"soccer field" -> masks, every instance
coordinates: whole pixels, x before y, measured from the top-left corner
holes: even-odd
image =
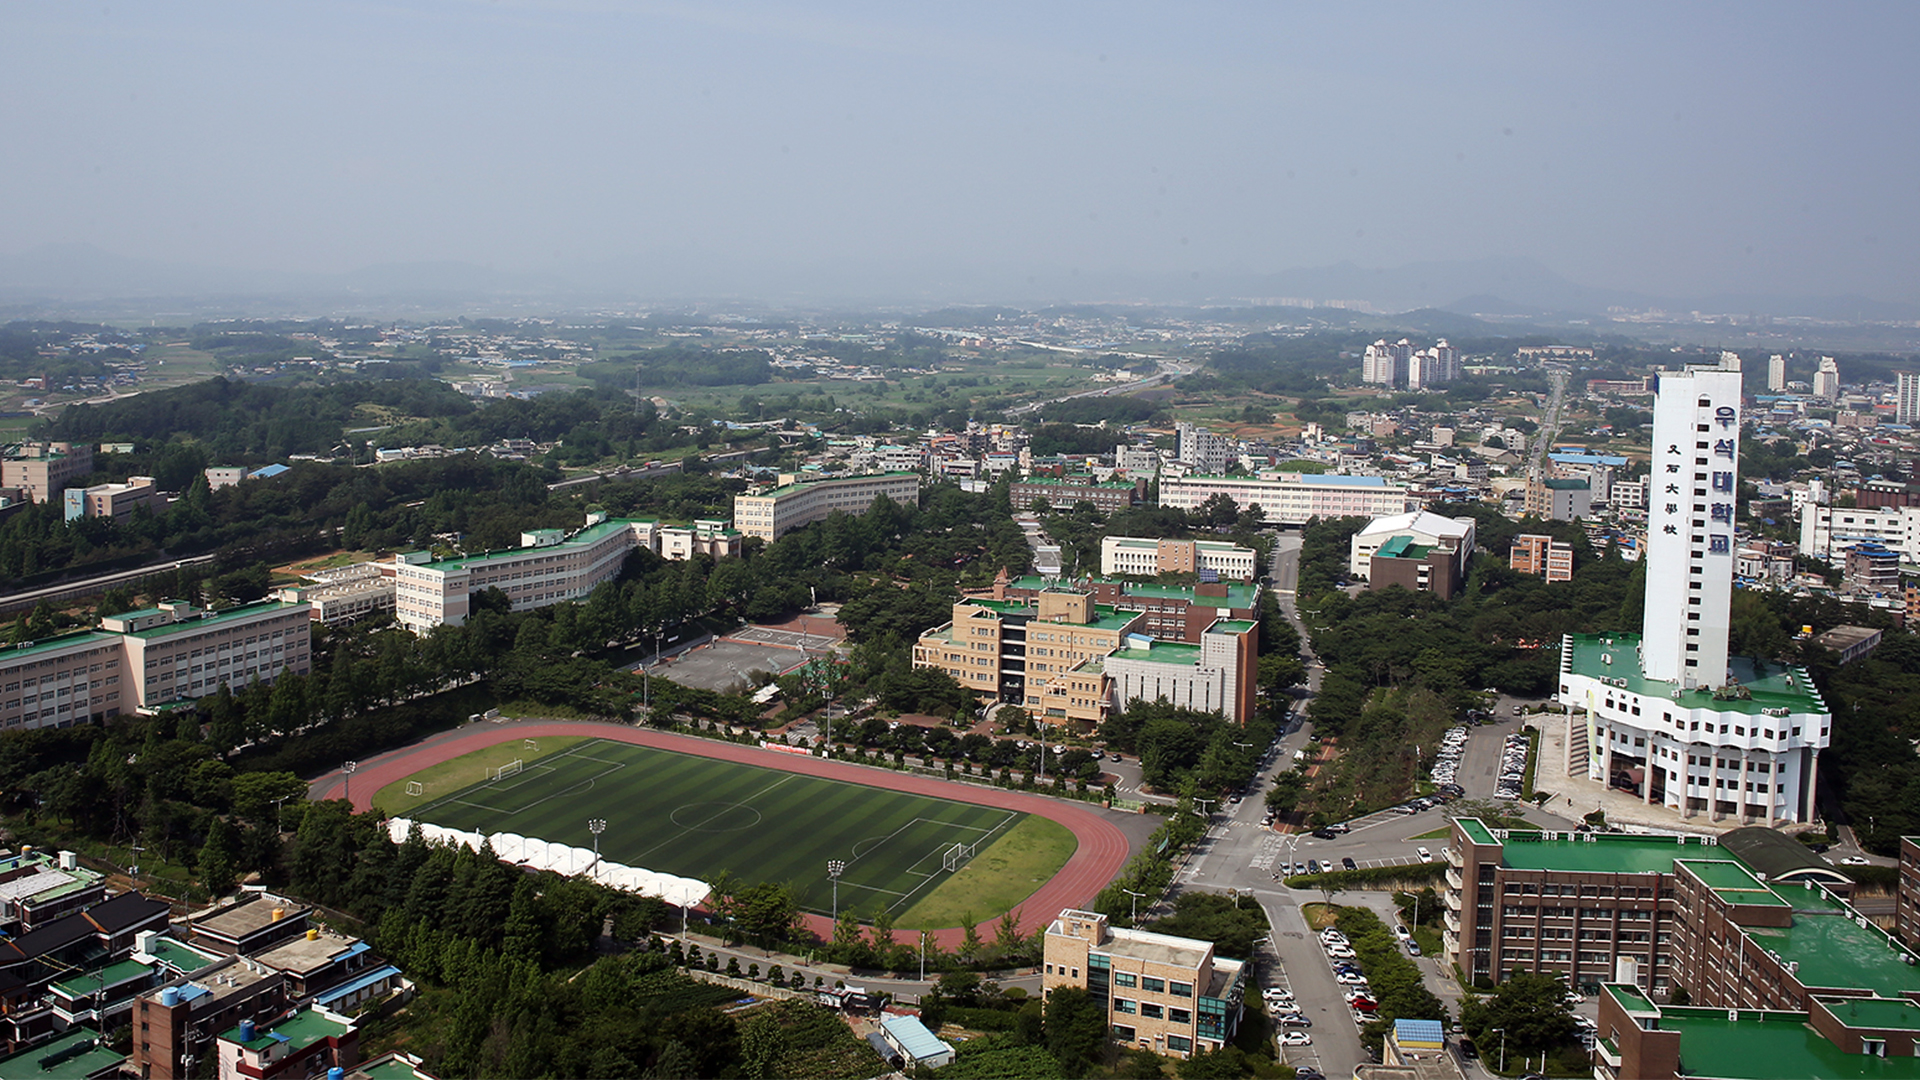
[[[883,906],[898,915],[923,898],[967,861],[952,865],[951,850],[964,843],[978,856],[1028,815],[596,739],[527,762],[517,775],[481,782],[420,806],[407,816],[445,827],[484,833],[509,832],[591,849],[590,818],[607,822],[598,850],[610,862],[710,881],[724,869],[746,882],[776,881],[791,884],[803,908],[826,914],[832,905],[833,887],[826,870],[829,859],[847,863],[839,884],[839,906],[867,917]]]

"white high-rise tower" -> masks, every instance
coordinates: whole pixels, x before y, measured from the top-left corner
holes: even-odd
[[[1739,444],[1741,378],[1738,372],[1696,370],[1657,376],[1653,426],[1653,455],[1647,495],[1648,515],[1647,569],[1642,644],[1642,667],[1646,678],[1714,688],[1726,683]]]
[[[1911,425],[1920,421],[1920,373],[1903,371],[1896,373],[1896,423]]]

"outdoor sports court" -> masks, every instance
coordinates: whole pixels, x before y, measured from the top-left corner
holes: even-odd
[[[790,883],[804,909],[826,913],[833,903],[827,861],[844,860],[838,903],[866,915],[884,906],[899,916],[1027,815],[994,807],[954,802],[785,771],[595,739],[524,763],[515,774],[475,784],[416,808],[409,816],[444,827],[488,833],[506,831],[590,849],[589,819],[606,820],[598,851],[609,862],[710,881],[725,869],[746,882],[773,881]]]

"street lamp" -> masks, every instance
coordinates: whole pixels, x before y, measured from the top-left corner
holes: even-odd
[[[350,783],[352,774],[357,770],[359,763],[353,760],[343,762],[343,794],[351,809],[351,802]]]
[[[1506,1031],[1503,1027],[1490,1029],[1501,1034],[1500,1067],[1500,1071],[1504,1073],[1505,1065],[1505,1055]]]
[[[1209,803],[1217,803],[1219,799],[1204,799],[1195,797],[1192,801],[1196,804]],[[1210,811],[1203,811],[1196,809],[1194,813],[1204,818],[1210,818]]]
[[[928,931],[922,930],[919,934],[920,955],[919,972],[919,981],[925,983],[925,969],[926,947],[928,935]]]
[[[593,839],[594,860],[591,871],[592,876],[597,882],[600,863],[600,855],[598,845],[600,835],[604,832],[607,822],[603,819],[594,818],[589,820],[587,824]]]
[[[833,889],[833,920],[837,926],[837,887],[839,878],[848,864],[843,860],[828,860],[827,867],[827,873],[832,881]]]
[[[1128,894],[1133,898],[1130,905],[1130,923],[1137,923],[1137,900],[1146,895],[1144,892],[1136,892],[1121,886],[1122,891]]]

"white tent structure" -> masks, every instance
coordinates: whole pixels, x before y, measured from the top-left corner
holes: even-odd
[[[705,881],[633,867],[607,860],[597,861],[593,850],[508,832],[487,834],[453,829],[421,822],[421,835],[428,843],[461,845],[476,851],[486,842],[501,861],[540,870],[547,870],[569,876],[589,873],[600,883],[639,895],[659,898],[668,904],[685,909],[702,903],[711,893],[711,887]],[[415,821],[398,817],[389,819],[387,827],[389,838],[395,844],[405,843]]]

